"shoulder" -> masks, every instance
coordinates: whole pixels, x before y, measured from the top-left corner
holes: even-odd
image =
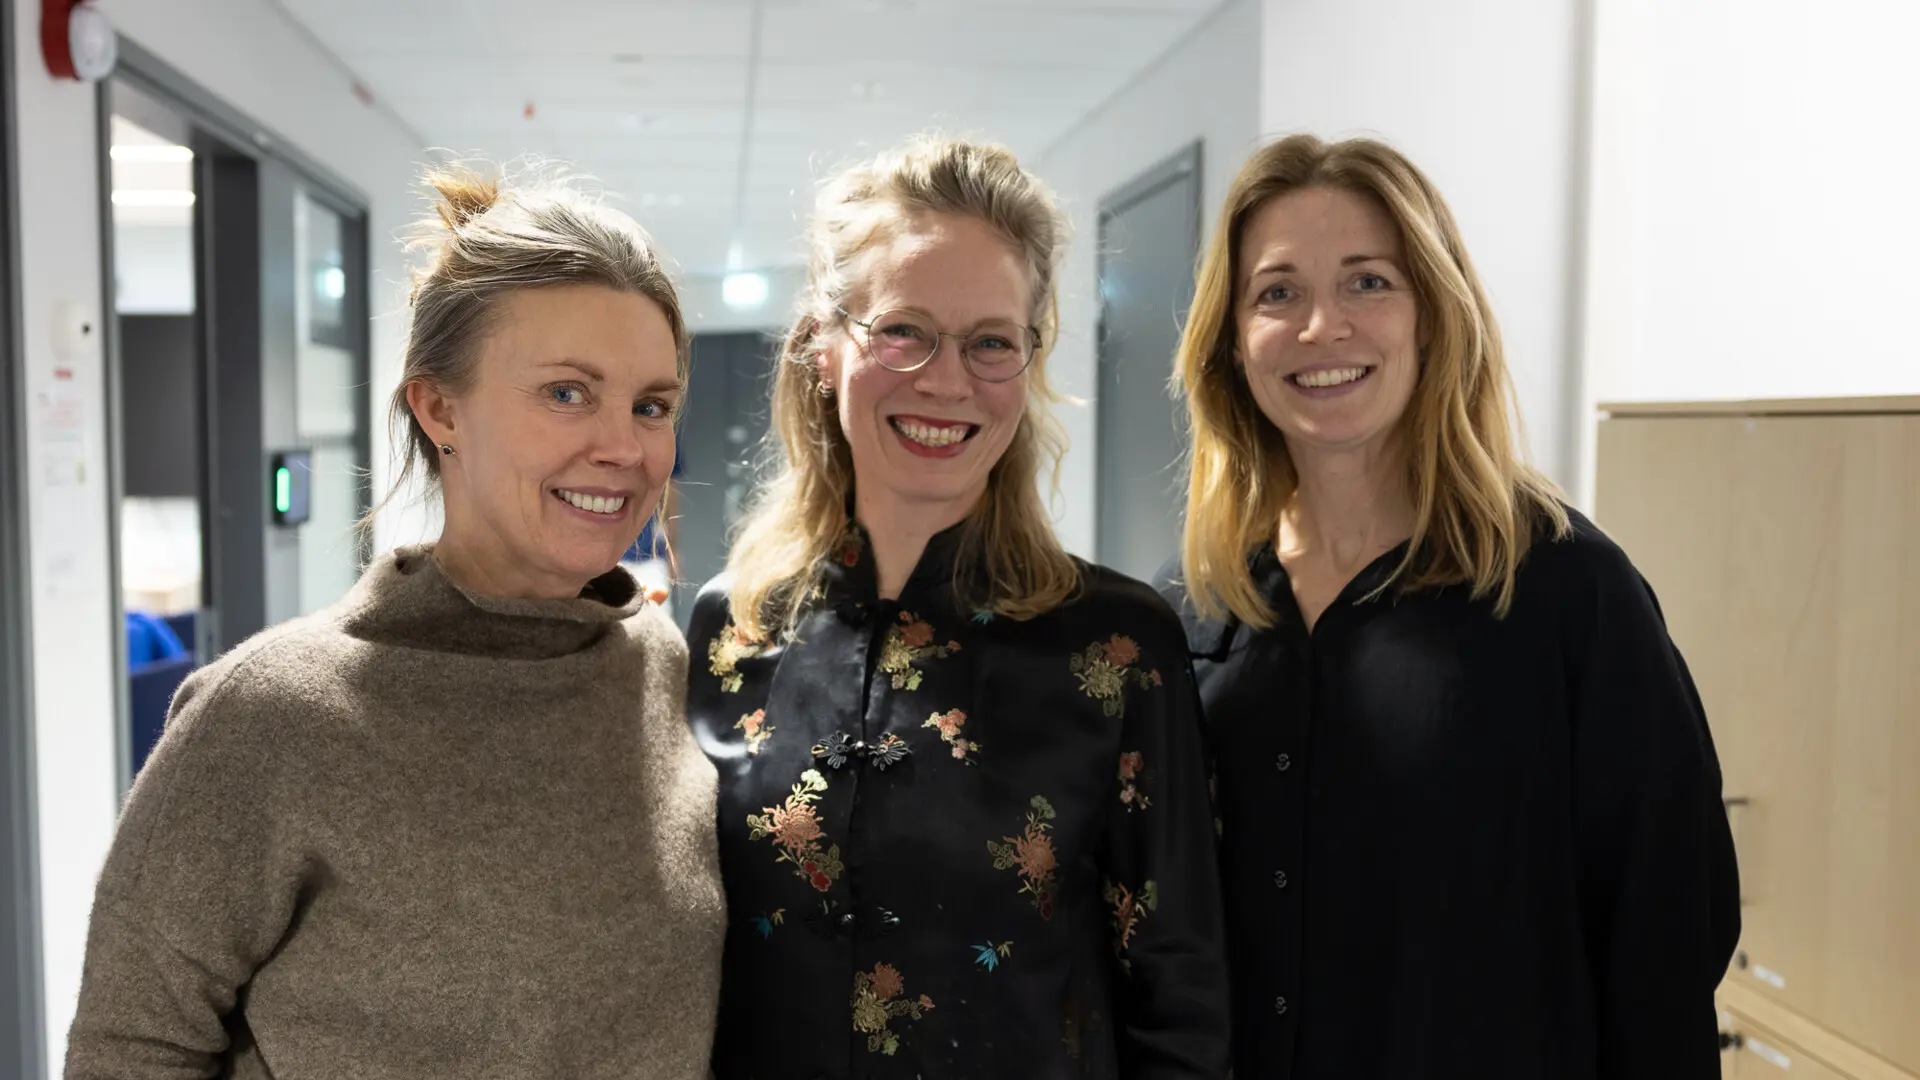
[[[1635,634],[1652,629],[1664,633],[1664,619],[1652,589],[1624,549],[1584,514],[1569,508],[1570,529],[1563,537],[1538,539],[1522,564],[1516,592],[1516,610],[1524,609],[1562,623],[1576,645],[1589,643],[1594,632]]]
[[[1644,583],[1626,552],[1594,522],[1579,511],[1567,508],[1570,530],[1562,537],[1541,537],[1529,550],[1521,568],[1522,580],[1534,590],[1556,594],[1563,599],[1623,588],[1644,589]]]
[[[1166,597],[1149,584],[1107,567],[1082,561],[1080,565],[1082,584],[1081,592],[1060,612],[1075,626],[1103,641],[1113,634],[1135,639],[1141,648],[1151,653],[1184,656],[1186,649],[1186,635],[1179,615]]]
[[[649,658],[659,656],[684,664],[688,653],[688,643],[679,628],[660,605],[648,603],[622,622],[629,638]]]
[[[732,622],[731,601],[732,575],[726,571],[704,583],[695,597],[689,617],[686,641],[689,649],[697,653],[705,649],[708,643]]]
[[[350,706],[352,673],[358,666],[356,652],[367,647],[342,631],[340,606],[266,629],[189,675],[173,698],[165,728],[163,744],[214,744],[240,755],[282,756],[292,743],[290,736]]]

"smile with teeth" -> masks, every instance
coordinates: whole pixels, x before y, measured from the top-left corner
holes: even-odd
[[[949,446],[964,440],[974,434],[975,426],[970,424],[940,425],[930,425],[896,418],[891,419],[892,426],[905,437],[924,446],[939,448]]]
[[[1356,381],[1369,373],[1372,369],[1364,366],[1352,367],[1299,372],[1287,377],[1301,387],[1311,388],[1326,388]]]
[[[612,516],[618,514],[623,508],[627,500],[625,497],[608,497],[584,495],[562,489],[554,492],[557,497],[579,509],[594,513]]]

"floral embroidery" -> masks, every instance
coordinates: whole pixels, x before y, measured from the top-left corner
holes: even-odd
[[[942,740],[952,746],[952,757],[968,764],[976,764],[972,755],[980,749],[977,743],[960,734],[967,718],[964,711],[956,709],[943,714],[935,713],[922,725],[926,728],[936,728],[940,731]]]
[[[1089,696],[1101,702],[1103,714],[1110,717],[1122,716],[1124,712],[1124,691],[1131,682],[1144,689],[1162,686],[1162,678],[1157,669],[1143,671],[1135,670],[1133,666],[1140,658],[1138,646],[1131,638],[1115,634],[1106,643],[1094,642],[1070,659],[1070,671],[1079,678],[1082,690]]]
[[[1018,837],[1005,837],[1003,842],[988,841],[989,852],[994,856],[994,869],[1016,869],[1022,881],[1021,894],[1029,894],[1041,917],[1050,920],[1054,906],[1053,888],[1057,869],[1057,859],[1051,835],[1055,810],[1044,796],[1035,796],[1031,801],[1024,833]]]
[[[770,912],[752,916],[749,920],[750,924],[763,939],[771,937],[774,928],[784,924],[785,909],[776,909]]]
[[[958,641],[950,641],[943,646],[932,644],[934,631],[930,624],[919,620],[910,612],[902,611],[899,616],[900,625],[888,628],[877,667],[891,676],[891,685],[896,690],[917,690],[921,683],[923,673],[911,665],[927,659],[943,659],[962,648]]]
[[[1106,901],[1113,909],[1113,925],[1115,933],[1115,951],[1121,958],[1122,970],[1130,970],[1130,962],[1124,955],[1146,915],[1157,910],[1157,884],[1152,880],[1148,880],[1137,895],[1128,890],[1125,886],[1115,882],[1107,882],[1103,895]]]
[[[765,814],[747,816],[751,840],[771,838],[780,851],[775,861],[792,863],[798,875],[819,891],[826,892],[844,871],[839,846],[833,845],[822,853],[821,842],[825,837],[818,820],[816,804],[828,785],[818,770],[808,769],[782,806],[765,808]]]
[[[744,714],[734,727],[745,731],[746,750],[749,755],[757,755],[776,728],[765,722],[765,709],[759,709],[750,714]]]
[[[711,674],[720,678],[723,692],[737,692],[741,689],[743,678],[737,667],[739,661],[756,655],[762,648],[762,644],[748,639],[730,624],[709,643],[708,650]]]
[[[995,613],[989,609],[980,609],[973,612],[971,616],[971,620],[974,624],[983,626],[991,623],[995,617]]]
[[[991,942],[971,947],[976,951],[975,963],[990,973],[996,970],[1000,962],[1010,956],[1013,943],[1009,941],[996,944]]]
[[[1118,799],[1130,811],[1148,809],[1151,805],[1151,799],[1141,790],[1145,780],[1145,771],[1143,755],[1138,750],[1121,754],[1119,761],[1118,777],[1120,782]]]
[[[899,1050],[900,1038],[890,1030],[890,1021],[901,1018],[921,1019],[925,1012],[935,1009],[934,1002],[924,994],[916,1000],[903,999],[904,979],[894,967],[885,963],[877,963],[872,973],[860,972],[855,974],[852,1004],[854,1030],[868,1036],[868,1051],[892,1056]]]

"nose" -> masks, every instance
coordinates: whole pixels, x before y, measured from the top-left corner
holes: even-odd
[[[615,408],[601,410],[594,426],[594,436],[590,451],[591,459],[596,466],[615,469],[631,469],[641,464],[645,457],[644,442],[640,436],[639,420],[629,412]]]
[[[1344,339],[1351,333],[1351,325],[1341,299],[1336,295],[1329,295],[1314,301],[1306,323],[1299,335],[1299,341],[1303,344],[1324,344]]]
[[[928,396],[952,400],[967,397],[972,389],[972,377],[963,360],[960,340],[943,335],[937,342],[933,356],[921,367],[914,372],[913,388]]]

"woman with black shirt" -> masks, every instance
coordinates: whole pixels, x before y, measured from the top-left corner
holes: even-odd
[[[1239,1077],[1524,1080],[1717,1078],[1714,992],[1739,932],[1736,874],[1713,746],[1699,701],[1650,591],[1624,554],[1518,457],[1499,330],[1447,207],[1427,179],[1401,155],[1380,143],[1294,136],[1260,150],[1237,176],[1204,264],[1176,365],[1192,416],[1193,446],[1184,548],[1164,588],[1186,620],[1215,768]]]
[[[848,169],[822,188],[811,224],[810,276],[773,377],[774,474],[730,553],[728,574],[702,591],[691,618],[690,722],[720,774],[720,848],[730,910],[714,1062],[717,1077],[1186,1078],[1217,1080],[1227,1069],[1226,980],[1215,855],[1196,705],[1180,621],[1151,587],[1071,558],[1055,538],[1036,481],[1056,451],[1045,372],[1062,224],[1050,194],[1003,149],[947,140],[923,140]]]

